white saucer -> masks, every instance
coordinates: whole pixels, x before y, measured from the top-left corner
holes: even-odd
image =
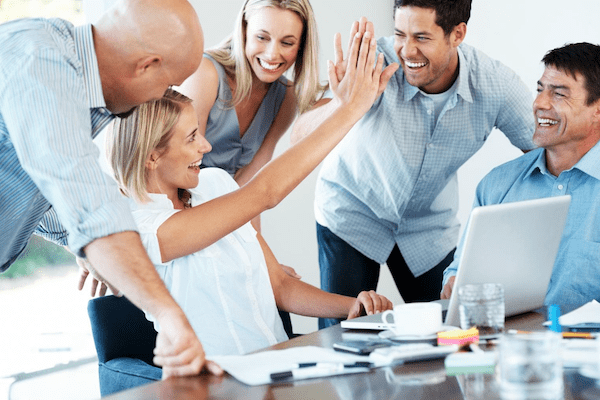
[[[379,333],[379,338],[389,340],[395,342],[403,342],[424,341],[437,340],[437,334],[423,335],[397,335],[391,330],[384,330]],[[454,326],[444,325],[440,331],[447,331],[459,329],[460,328]]]

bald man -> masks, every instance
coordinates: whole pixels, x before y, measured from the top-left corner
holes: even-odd
[[[205,366],[214,373],[222,372],[217,366],[205,360],[202,347],[183,313],[168,292],[144,250],[127,204],[112,179],[102,173],[98,161],[99,152],[91,139],[117,115],[125,114],[141,103],[161,97],[169,86],[181,84],[199,65],[203,50],[203,36],[195,10],[184,0],[125,0],[117,3],[94,25],[75,26],[61,19],[21,19],[0,25],[0,183],[0,271],[6,271],[23,251],[31,235],[36,233],[70,248],[72,252],[87,259],[102,278],[116,287],[138,306],[154,315],[162,328],[157,341],[155,362],[163,367],[163,377],[196,374]]]

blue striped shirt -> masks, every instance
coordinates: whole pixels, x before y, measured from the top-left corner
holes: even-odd
[[[95,239],[118,232],[136,230],[127,202],[120,194],[114,180],[101,171],[98,161],[99,151],[91,139],[115,117],[106,109],[94,46],[91,25],[76,27],[61,19],[23,19],[0,24],[0,139],[0,271],[5,271],[24,249],[31,235],[35,232],[62,245],[68,244],[71,250],[82,256],[82,248]]]
[[[480,183],[477,188],[474,207],[571,194],[571,202],[545,300],[545,304],[569,305],[575,308],[595,299],[600,302],[600,143],[598,143],[571,168],[560,173],[558,177],[553,176],[546,168],[545,150],[538,149],[493,169]],[[444,273],[444,285],[451,276],[456,274],[464,243],[464,234],[456,253],[457,257]]]
[[[452,93],[436,119],[434,100],[406,82],[402,69],[398,70],[389,82],[384,92],[369,111],[324,161],[316,186],[315,205],[316,220],[366,256],[380,263],[385,263],[396,243],[413,274],[419,276],[434,267],[455,247],[458,240],[459,223],[456,217],[458,206],[458,187],[456,171],[482,146],[494,127],[500,129],[514,145],[522,149],[531,149],[534,124],[531,93],[519,77],[507,67],[466,44],[461,44],[458,49],[459,74]],[[378,40],[378,50],[384,54],[386,65],[399,60],[393,46],[393,36]]]

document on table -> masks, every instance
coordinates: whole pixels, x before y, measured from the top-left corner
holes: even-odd
[[[309,363],[338,364],[352,364],[358,362],[370,362],[369,356],[359,356],[347,353],[338,352],[331,349],[312,346],[304,346],[278,350],[267,351],[245,355],[237,355],[217,356],[210,358],[217,363],[227,372],[238,380],[250,386],[275,383],[271,378],[271,374],[294,370],[298,368],[298,364]],[[304,376],[304,378],[320,377],[353,373],[366,372],[369,368],[343,368],[341,369],[323,369],[313,376]],[[298,380],[295,376],[292,380]]]
[[[559,317],[559,322],[561,326],[566,327],[575,327],[580,324],[593,323],[600,324],[600,304],[596,300],[592,300],[584,305],[570,312]],[[549,325],[551,321],[546,321],[543,325]]]

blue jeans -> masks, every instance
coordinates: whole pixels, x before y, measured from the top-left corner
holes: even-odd
[[[355,297],[362,291],[376,290],[380,271],[380,264],[368,258],[332,232],[327,228],[317,223],[317,234],[321,289],[328,292]],[[387,260],[387,264],[398,290],[405,302],[430,301],[439,299],[442,286],[443,272],[452,261],[456,249],[452,250],[440,263],[418,277],[413,276],[396,244]],[[339,323],[341,319],[320,318],[319,323],[319,330]]]

